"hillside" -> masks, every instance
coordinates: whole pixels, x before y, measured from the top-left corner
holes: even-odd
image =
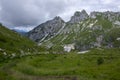
[[[35,43],[27,38],[20,35],[16,32],[8,29],[1,24],[0,25],[0,58],[1,56],[0,61],[4,61],[4,59],[7,59],[15,57],[19,57],[26,54],[30,52],[34,52],[35,51],[36,43]]]

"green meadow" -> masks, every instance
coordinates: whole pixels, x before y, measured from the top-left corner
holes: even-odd
[[[73,51],[69,53],[59,54],[43,54],[45,53],[40,54],[25,56],[21,58],[16,58],[9,60],[4,61],[6,62],[1,62],[0,65],[0,80],[120,80],[120,49],[93,49],[88,52],[84,54],[78,54],[78,52],[77,51]]]

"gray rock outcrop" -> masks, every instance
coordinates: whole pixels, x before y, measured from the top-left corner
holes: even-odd
[[[52,20],[50,20],[46,22],[41,24],[32,30],[28,33],[28,37],[32,40],[38,42],[43,39],[46,38],[51,38],[49,37],[53,36],[61,29],[65,22],[59,17],[56,17]]]
[[[85,10],[80,11],[82,12],[76,11],[74,14],[74,16],[72,16],[70,21],[68,22],[73,23],[80,23],[78,22],[85,20],[86,18],[87,20],[89,16]]]

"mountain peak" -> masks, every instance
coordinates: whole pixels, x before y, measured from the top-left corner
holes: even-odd
[[[28,37],[34,41],[38,42],[42,42],[43,40],[48,38],[57,34],[59,30],[63,27],[65,22],[64,22],[62,18],[58,16],[54,17],[53,19],[41,24],[32,30],[28,33]]]
[[[74,14],[74,16],[80,16],[82,14],[87,14],[87,13],[84,9],[80,12],[81,11],[76,11]]]
[[[76,11],[74,14],[74,16],[80,16],[80,11]]]
[[[60,16],[56,16],[56,18],[55,16],[53,20],[57,21],[61,21],[64,22],[64,21]]]
[[[85,11],[84,9],[80,12],[83,13],[87,14],[86,9]]]
[[[73,23],[79,23],[79,22],[84,20],[88,18],[89,16],[85,10],[83,10],[80,12],[81,11],[76,11],[74,14],[74,16],[72,16],[70,21],[68,22]]]
[[[57,16],[53,18],[57,20],[60,19],[62,18],[60,16]]]

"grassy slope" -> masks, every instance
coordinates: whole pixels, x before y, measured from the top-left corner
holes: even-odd
[[[4,63],[4,65],[0,67],[0,80],[120,80],[120,66],[120,49],[110,49],[106,50],[92,50],[89,52],[85,54],[75,54],[78,52],[72,52],[68,54],[43,54],[35,56],[28,56],[21,59],[17,59],[7,62],[9,63]]]
[[[18,54],[18,55],[22,52],[20,51],[26,52],[30,52],[34,51],[34,48],[36,45],[34,42],[22,36],[15,32],[8,29],[1,25],[0,26],[0,47],[1,51],[0,49],[0,55],[1,59],[0,59],[1,61],[4,56],[9,56],[10,58],[11,54]],[[2,54],[5,53],[7,54]]]

